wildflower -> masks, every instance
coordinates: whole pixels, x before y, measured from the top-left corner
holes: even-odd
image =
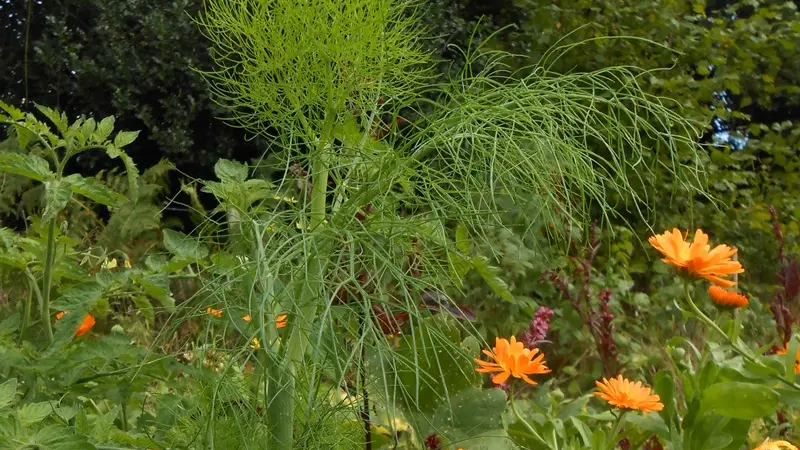
[[[491,351],[483,350],[484,354],[491,358],[496,362],[488,362],[478,359],[474,360],[481,366],[475,370],[481,373],[498,373],[492,377],[492,382],[496,384],[502,384],[511,376],[522,379],[532,385],[538,384],[527,376],[550,373],[543,360],[544,356],[538,349],[532,349],[525,348],[522,342],[517,342],[513,335],[510,341],[503,338],[496,338],[496,344]]]
[[[609,379],[603,378],[602,382],[598,381],[595,382],[600,391],[593,394],[606,401],[611,405],[621,409],[639,410],[646,413],[653,411],[661,411],[664,405],[660,401],[660,396],[651,393],[651,389],[642,385],[641,381],[633,382],[622,377],[622,375],[618,375],[618,377]]]
[[[773,441],[767,438],[764,442],[754,449],[752,450],[779,450],[783,449],[792,450],[797,450],[799,448],[786,441],[781,440],[779,441]]]
[[[745,272],[740,263],[731,259],[736,254],[737,249],[724,245],[718,245],[712,250],[708,242],[708,235],[698,229],[695,234],[694,240],[691,244],[685,240],[678,229],[674,228],[671,232],[667,231],[660,235],[650,236],[649,242],[666,257],[661,260],[687,272],[692,276],[704,278],[719,286],[728,287],[734,286],[736,282],[724,278],[730,275]]]
[[[88,332],[96,323],[95,318],[91,314],[87,314],[84,318],[82,322],[79,326],[76,331],[76,336],[80,336]]]
[[[124,268],[131,269],[132,267],[132,266],[129,260],[125,259],[127,260],[124,260],[123,265]]]
[[[96,319],[90,314],[86,314],[83,320],[77,329],[75,335],[76,337],[81,336],[85,334],[96,324]],[[55,316],[56,320],[62,319],[70,311],[59,311]]]
[[[529,330],[524,334],[523,341],[525,346],[532,349],[538,346],[538,344],[545,340],[550,327],[550,320],[554,314],[553,310],[547,307],[543,306],[538,308],[529,326]]]
[[[287,323],[287,319],[288,315],[286,314],[281,314],[277,316],[276,321],[276,327],[280,329],[286,327]]]
[[[288,314],[279,314],[276,319],[276,328],[284,328],[287,324],[287,320]],[[251,322],[252,318],[248,313],[241,318],[246,322]],[[215,315],[220,318],[221,314],[220,310],[218,316],[210,311],[207,311],[211,314]],[[215,311],[217,310],[212,310]]]
[[[749,303],[748,299],[743,295],[731,290],[727,290],[713,285],[709,287],[708,291],[711,298],[715,303],[721,306],[735,308],[746,307]]]
[[[798,348],[795,359],[795,372],[796,374],[800,374],[800,348]],[[776,355],[785,355],[788,351],[788,342],[785,347],[776,351]]]
[[[259,339],[256,337],[254,337],[251,341],[250,347],[254,349],[260,349],[261,347]]]
[[[428,450],[442,450],[442,440],[438,435],[434,433],[426,437],[424,441],[425,449]]]
[[[118,265],[118,261],[114,258],[108,258],[103,262],[101,266],[103,269],[107,269],[109,270],[117,267]]]
[[[208,314],[213,316],[219,318],[222,316],[222,310],[215,309],[210,307],[209,306],[206,310],[206,311]]]

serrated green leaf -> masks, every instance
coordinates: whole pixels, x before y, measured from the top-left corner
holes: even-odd
[[[66,134],[69,126],[68,119],[65,113],[60,113],[56,110],[45,106],[36,104],[35,106],[37,110],[38,110],[54,124],[60,133]]]
[[[473,269],[478,272],[493,292],[498,295],[502,299],[506,301],[513,301],[513,296],[506,283],[499,275],[499,269],[490,265],[488,259],[482,255],[476,255],[471,260]]]
[[[88,178],[77,175],[70,175],[69,179],[74,193],[81,195],[95,202],[108,206],[113,206],[128,199],[125,196],[113,190],[101,182],[94,178]]]
[[[103,143],[110,135],[113,131],[115,119],[113,116],[108,116],[101,120],[96,129],[94,135],[95,139],[97,143]]]
[[[727,417],[745,420],[753,420],[774,413],[780,399],[780,394],[764,385],[741,382],[724,382],[715,384],[704,390],[702,394],[701,405],[701,412],[712,412]]]
[[[120,131],[115,137],[114,142],[114,146],[121,149],[135,141],[139,134],[139,131]]]
[[[24,120],[25,115],[22,111],[15,107],[1,101],[0,102],[0,108],[8,114],[11,119],[18,121]]]
[[[29,443],[29,447],[36,448],[40,450],[96,450],[96,447],[89,442],[86,436],[76,434],[68,427],[61,425],[51,425],[39,430]]]
[[[85,141],[88,141],[92,136],[97,126],[95,120],[92,118],[88,118],[81,126],[81,133]]]
[[[13,404],[15,399],[17,386],[17,381],[14,377],[5,382],[0,385],[0,409],[5,408]]]
[[[12,153],[0,153],[0,172],[19,175],[38,181],[42,181],[51,178],[55,175],[50,169],[48,162],[40,157],[32,154]]]
[[[37,403],[29,403],[22,406],[18,409],[18,418],[22,426],[25,427],[36,424],[42,421],[54,411],[53,406],[50,402],[41,402]]]
[[[136,202],[138,199],[139,183],[138,185],[139,173],[138,168],[130,156],[120,149],[115,146],[110,146],[106,148],[106,152],[111,159],[119,158],[122,160],[125,167],[129,186],[129,194],[131,201]]]
[[[203,259],[208,255],[209,251],[202,243],[190,236],[178,231],[164,229],[164,244],[167,250],[174,255],[189,258],[196,260]]]
[[[70,183],[63,179],[61,180],[49,180],[45,182],[45,209],[42,215],[42,221],[48,221],[55,218],[59,212],[65,208],[70,200],[72,195],[72,189]]]
[[[224,183],[243,183],[247,178],[248,174],[248,170],[246,166],[238,162],[225,159],[219,159],[214,167],[215,175]]]

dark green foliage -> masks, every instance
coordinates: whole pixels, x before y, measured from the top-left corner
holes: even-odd
[[[0,43],[4,72],[0,80],[0,95],[6,102],[19,104],[25,97],[29,101],[56,106],[71,116],[91,111],[100,116],[115,115],[122,128],[143,130],[141,136],[128,150],[138,164],[147,167],[166,157],[181,169],[195,175],[208,175],[217,158],[234,156],[243,159],[260,156],[263,147],[245,140],[245,134],[215,119],[218,111],[209,98],[205,83],[195,70],[208,64],[207,46],[192,19],[202,7],[202,0],[180,0],[175,2],[155,3],[150,0],[83,0],[64,2],[32,2],[27,81],[24,68],[26,1],[0,5],[0,14],[15,18],[0,28]],[[80,169],[92,173],[109,166],[107,160],[93,155],[84,155],[76,161]]]

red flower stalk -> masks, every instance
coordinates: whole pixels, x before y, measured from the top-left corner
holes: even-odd
[[[546,340],[550,325],[550,320],[554,314],[553,310],[542,305],[536,312],[530,323],[528,331],[525,334],[522,340],[526,347],[532,349],[537,347],[542,341]]]
[[[774,206],[770,205],[769,210],[772,217],[773,227],[773,232],[776,238],[778,245],[778,252],[777,257],[780,268],[776,278],[783,288],[775,294],[775,301],[770,304],[770,308],[775,322],[778,333],[785,348],[791,338],[792,330],[792,326],[794,319],[788,305],[800,292],[800,271],[796,258],[784,255],[784,241],[779,222],[777,212]]]

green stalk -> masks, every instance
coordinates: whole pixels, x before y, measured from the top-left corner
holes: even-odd
[[[51,292],[53,269],[55,254],[55,238],[56,218],[52,218],[48,223],[46,249],[44,265],[42,294],[42,298],[40,314],[45,330],[45,337],[48,345],[51,345],[53,341],[53,333],[50,318],[50,308],[49,304],[51,296]]]
[[[298,316],[295,321],[300,326],[293,326],[287,345],[287,356],[283,364],[274,368],[271,378],[271,401],[268,407],[272,443],[274,447],[290,450],[293,446],[293,422],[295,407],[295,382],[297,366],[302,364],[309,342],[305,331],[306,326],[314,322],[319,304],[317,297],[321,291],[321,286],[325,262],[325,253],[322,249],[325,239],[317,234],[312,241],[312,254],[308,255],[308,268],[298,310]],[[308,231],[317,232],[324,223],[326,212],[327,183],[329,174],[328,160],[325,153],[331,138],[334,114],[329,114],[326,118],[311,167],[312,187]]]
[[[760,367],[769,368],[751,355],[748,349],[742,348],[741,340],[738,339],[734,340],[726,333],[712,320],[700,310],[691,297],[689,290],[689,286],[687,283],[685,290],[687,301],[691,309],[698,319],[722,337],[734,350],[737,353],[749,362]],[[786,379],[782,377],[776,377],[781,381],[796,390],[800,390],[800,384]]]
[[[610,450],[614,450],[622,439],[618,438],[623,422],[622,420],[624,416],[626,411],[621,410],[619,416],[616,417],[615,425],[607,443],[607,448]]]
[[[541,437],[539,433],[523,418],[517,409],[514,402],[514,383],[513,380],[510,384],[509,399],[509,403],[513,413],[516,417],[526,428],[531,434],[531,435],[537,439],[548,448],[553,448],[545,439]]]

